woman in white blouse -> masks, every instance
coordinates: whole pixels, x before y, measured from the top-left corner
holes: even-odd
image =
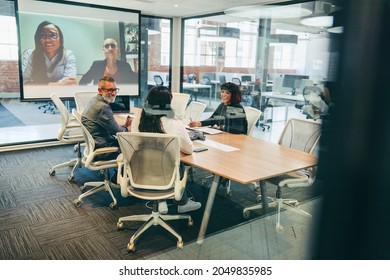
[[[181,120],[174,119],[174,113],[171,108],[172,94],[168,88],[164,86],[158,86],[151,89],[146,99],[144,108],[142,111],[140,118],[136,118],[132,121],[131,130],[133,132],[143,132],[162,133],[178,135],[179,136],[180,148],[181,152],[188,154],[192,154],[193,150],[192,142],[184,125]],[[196,210],[201,207],[201,203],[193,201],[189,199],[185,191],[181,200],[177,202],[178,206],[178,212],[183,213]],[[164,213],[168,212],[166,201],[159,202],[159,212]]]

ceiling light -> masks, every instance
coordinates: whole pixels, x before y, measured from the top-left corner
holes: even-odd
[[[310,9],[304,8],[300,5],[276,6],[253,5],[251,6],[244,6],[228,9],[223,12],[226,14],[232,16],[244,18],[261,19],[265,19],[269,18],[273,19],[294,18],[298,18],[310,15],[313,13]]]
[[[300,20],[300,22],[301,24],[306,26],[321,27],[329,27],[333,26],[333,16],[326,16],[325,15],[321,16],[307,17]]]

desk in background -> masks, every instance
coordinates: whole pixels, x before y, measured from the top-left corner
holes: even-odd
[[[211,106],[212,90],[211,91],[212,86],[210,85],[199,84],[187,83],[183,83],[183,91],[188,90],[206,89],[208,89],[209,93],[209,106]]]
[[[209,150],[189,155],[181,154],[181,161],[186,164],[193,166],[214,174],[203,216],[197,242],[202,243],[205,235],[220,177],[226,178],[242,184],[247,184],[260,181],[261,193],[263,197],[267,197],[267,193],[264,180],[286,173],[314,166],[317,164],[317,158],[310,154],[295,150],[276,144],[240,134],[232,134],[224,132],[224,133],[213,135],[207,135],[206,141],[194,141],[194,148],[206,146]],[[265,198],[263,202],[263,211],[268,212],[268,205]]]
[[[262,92],[261,95],[262,98],[268,99],[268,105],[270,100],[274,100],[283,104],[284,107],[286,108],[285,113],[285,117],[284,121],[288,120],[288,107],[294,105],[298,103],[303,103],[305,102],[304,98],[302,94],[293,95],[289,94],[284,94],[277,92]]]

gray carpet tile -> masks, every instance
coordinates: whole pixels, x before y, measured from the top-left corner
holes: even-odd
[[[176,251],[177,239],[161,227],[151,227],[136,241],[136,252],[127,253],[127,245],[131,237],[143,222],[125,223],[125,229],[118,231],[116,225],[119,218],[130,215],[151,213],[151,209],[146,206],[146,201],[130,197],[122,197],[119,189],[112,189],[118,201],[119,210],[113,211],[108,206],[113,200],[105,190],[84,199],[80,208],[74,206],[73,201],[81,192],[80,188],[85,182],[102,180],[100,173],[84,167],[76,171],[73,183],[67,181],[71,168],[58,169],[54,177],[49,175],[49,169],[55,164],[76,157],[72,145],[51,147],[0,154],[0,249],[1,259],[61,259],[68,260],[91,259],[122,259],[126,260],[149,259],[169,250]],[[256,203],[257,194],[250,185],[241,185],[233,182],[231,196],[226,195],[226,188],[218,188],[207,232],[207,236],[212,236],[234,226],[248,223],[242,216],[243,207]],[[196,240],[208,194],[208,188],[200,186],[203,177],[210,174],[195,168],[195,183],[187,182],[188,195],[203,204],[201,210],[191,212],[194,223],[194,227],[188,227],[186,221],[173,221],[169,222],[183,238],[184,246],[191,246]],[[309,197],[307,189],[283,192],[286,197],[302,198]],[[288,249],[288,245],[279,240],[271,240],[266,232],[259,233],[277,250],[279,244]],[[295,235],[290,242],[301,242],[299,228],[295,227],[290,230],[286,224],[286,230]],[[177,213],[177,205],[168,200],[170,214]],[[199,254],[194,255],[207,259],[207,252],[198,248]],[[256,219],[263,213],[259,210],[254,212],[251,218]],[[220,241],[229,247],[233,240],[229,238]],[[269,194],[273,196],[275,188],[270,184]],[[242,250],[241,257],[249,256],[249,251]],[[194,258],[193,253],[181,257],[188,259]],[[275,234],[274,227],[269,233]],[[258,246],[269,246],[263,243]],[[220,243],[214,241],[213,246]]]
[[[25,226],[29,225],[29,222],[22,208],[13,208],[11,209],[2,209],[0,212],[0,231],[3,231],[11,229]]]
[[[19,205],[24,205],[29,203],[33,203],[50,199],[62,197],[67,195],[67,192],[62,188],[58,186],[53,187],[48,184],[49,185],[43,186],[35,186],[31,185],[26,189],[22,188],[14,191],[14,195],[16,200]]]
[[[85,212],[80,209],[75,207],[73,203],[69,198],[65,197],[61,197],[59,198],[49,199],[42,201],[28,204],[22,206],[23,209],[30,223],[31,224],[35,224],[44,223],[57,220],[64,218],[72,217],[80,215],[80,212]]]
[[[10,191],[0,191],[0,209],[5,209],[14,208],[18,206],[18,204],[12,192]]]
[[[49,223],[43,223],[31,226],[31,230],[35,236],[41,246],[45,247],[49,247],[64,243],[75,241],[90,235],[98,233],[98,228],[95,224],[90,221],[86,215],[81,216],[71,217],[53,221]]]
[[[18,227],[10,230],[0,231],[0,244],[2,249],[0,251],[0,259],[23,259],[25,255],[29,255],[37,252],[41,250],[41,248],[38,242],[29,227]]]
[[[121,257],[109,241],[102,236],[98,234],[91,234],[82,238],[55,246],[44,250],[46,255],[47,255],[48,259],[59,260],[114,260],[121,259]]]

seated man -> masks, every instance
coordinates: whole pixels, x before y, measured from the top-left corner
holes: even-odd
[[[119,125],[115,119],[110,104],[111,103],[115,102],[116,94],[120,91],[116,86],[115,80],[111,77],[105,76],[99,80],[97,96],[92,99],[83,112],[81,121],[94,139],[95,143],[95,148],[112,147],[119,147],[119,144],[115,136],[117,132],[130,131],[132,118],[127,118],[125,123],[123,125]],[[119,154],[119,152],[105,155],[100,155],[98,156],[100,160],[106,160],[115,159]]]

